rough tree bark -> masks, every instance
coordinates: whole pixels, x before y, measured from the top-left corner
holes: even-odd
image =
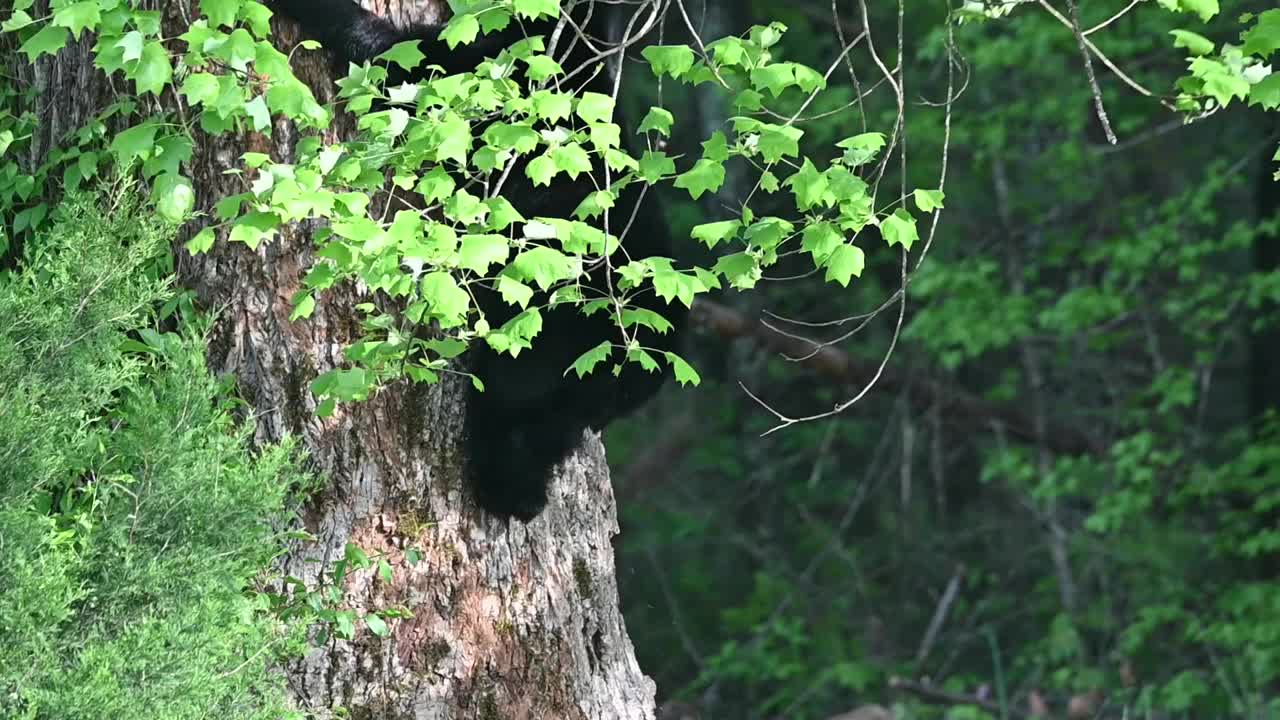
[[[354,302],[367,300],[351,288],[322,297],[311,319],[289,323],[290,300],[314,251],[308,228],[292,228],[256,250],[220,241],[209,254],[193,258],[176,244],[180,281],[195,292],[202,306],[219,313],[207,360],[214,372],[234,375],[239,393],[252,409],[258,443],[299,436],[324,487],[305,508],[300,523],[320,541],[295,544],[283,560],[284,570],[313,584],[351,541],[370,555],[384,554],[394,569],[394,581],[385,584],[371,571],[347,573],[343,590],[346,606],[361,611],[398,605],[411,609],[413,618],[390,621],[391,633],[382,639],[360,627],[353,642],[333,640],[284,669],[300,705],[318,718],[344,707],[356,718],[652,718],[654,685],[640,670],[619,609],[611,538],[618,530],[609,476],[599,437],[587,436],[580,451],[558,471],[546,512],[528,525],[497,520],[478,511],[462,481],[463,385],[455,379],[430,388],[399,382],[363,404],[341,406],[331,418],[316,418],[309,383],[318,374],[341,364],[341,348],[355,336]],[[10,55],[16,76],[39,89],[42,137],[31,160],[35,163],[64,132],[74,129],[128,89],[104,80],[90,65],[91,38],[83,38],[60,54],[30,66]],[[200,137],[191,166],[200,210],[241,189],[245,178],[224,174],[246,149],[269,153],[277,160],[289,160],[298,137],[289,122],[277,121],[270,135]],[[323,102],[332,99],[332,78],[324,52],[297,52],[295,70]],[[402,22],[434,12],[425,0],[365,0],[366,7]],[[193,3],[149,1],[179,33]],[[287,49],[299,39],[290,22],[276,20],[277,45]],[[339,118],[327,139],[336,140],[352,132],[350,120]],[[410,568],[403,553],[410,545],[421,550],[424,559]]]

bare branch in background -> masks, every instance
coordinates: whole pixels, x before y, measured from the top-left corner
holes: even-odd
[[[1079,9],[1075,0],[1066,0],[1071,14],[1071,27],[1078,44],[1095,105],[1096,113],[1109,143],[1113,146],[1117,144],[1118,140],[1111,126],[1109,118],[1106,112],[1101,93],[1094,70],[1084,34],[1080,26]]]
[[[1138,83],[1120,69],[1088,39],[1084,38],[1083,43],[1117,78],[1133,89],[1146,97],[1159,98],[1159,96]],[[1040,5],[1056,19],[1065,26],[1074,29],[1071,21],[1045,0],[1038,0]],[[1169,109],[1176,111],[1176,107],[1168,100],[1161,99],[1160,103]]]
[[[928,656],[945,621],[951,607],[958,593],[966,572],[964,565],[958,565],[955,570],[935,610],[933,617],[921,643],[915,659],[917,665],[923,662]]]

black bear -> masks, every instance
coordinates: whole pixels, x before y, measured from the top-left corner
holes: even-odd
[[[628,363],[616,377],[605,364],[581,380],[565,371],[576,358],[605,340],[622,341],[613,311],[584,315],[576,305],[568,303],[544,309],[542,329],[529,348],[514,358],[477,343],[471,353],[471,370],[485,383],[485,391],[472,393],[468,409],[469,473],[479,505],[491,513],[529,521],[545,507],[550,473],[581,441],[584,428],[602,429],[609,421],[636,408],[659,389],[664,375]],[[471,71],[524,37],[541,36],[548,42],[557,21],[516,22],[451,50],[440,37],[444,25],[418,25],[402,28],[348,0],[275,0],[274,6],[335,55],[341,69],[370,60],[401,41],[416,40],[426,59],[421,66],[441,66],[445,75]],[[623,189],[610,211],[610,232],[623,240],[611,263],[595,263],[582,283],[585,288],[609,294],[613,266],[639,258],[670,255],[670,236],[652,197],[642,208],[639,182]],[[566,83],[573,88],[612,95],[613,81],[602,52],[610,48],[610,24],[615,12],[604,3],[580,3],[572,9],[557,44],[556,58],[566,73],[583,68]],[[501,194],[526,217],[569,218],[587,195],[607,183],[601,162],[593,158],[593,172],[571,179],[561,176],[548,187],[536,187],[525,175],[526,158],[512,167]],[[649,288],[632,298],[630,305],[659,313],[674,326],[663,334],[639,326],[631,336],[640,346],[661,351],[673,349],[685,325],[687,309],[677,303],[667,304]],[[490,291],[477,296],[477,303],[492,327],[498,327],[518,312]],[[423,79],[428,72],[408,74],[391,67],[387,86]]]

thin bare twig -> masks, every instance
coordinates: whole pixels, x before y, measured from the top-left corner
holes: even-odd
[[[891,298],[858,327],[835,340],[822,343],[810,342],[810,350],[795,357],[803,359],[814,357],[832,344],[856,333],[873,317],[894,302],[898,302],[899,309],[888,347],[870,381],[853,397],[836,404],[831,410],[798,417],[789,417],[762,403],[756,395],[748,391],[748,395],[777,418],[778,424],[763,434],[768,435],[791,425],[830,417],[841,413],[861,400],[881,377],[896,348],[905,320],[906,296],[910,278],[919,267],[935,239],[940,213],[935,210],[925,244],[914,266],[908,272],[908,257],[906,251],[902,251],[900,286]],[[901,141],[902,148],[899,152],[905,163],[905,108],[903,66],[900,59],[896,72],[889,70],[877,52],[870,30],[869,16],[865,0],[859,1],[868,49],[875,63],[894,92],[898,108],[898,115],[883,158],[876,172],[873,188],[877,188],[895,149]],[[945,107],[945,130],[942,154],[942,167],[939,179],[939,191],[945,187],[951,125],[951,110],[955,99],[954,72],[956,65],[955,49],[949,33],[948,74],[948,95]],[[897,37],[899,57],[902,58],[904,5],[899,2]],[[905,186],[899,194],[905,197]],[[905,167],[902,176],[905,183]]]
[[[1071,14],[1070,20],[1071,28],[1076,39],[1084,63],[1086,74],[1093,97],[1097,116],[1102,126],[1108,142],[1113,146],[1117,144],[1118,140],[1111,126],[1103,101],[1100,88],[1098,84],[1084,34],[1080,26],[1079,9],[1075,0],[1067,0],[1068,7]]]
[[[1091,41],[1085,38],[1084,44],[1104,65],[1124,83],[1144,96],[1159,99],[1161,103],[1170,109],[1177,110],[1169,100],[1163,99],[1134,80],[1120,69]],[[1067,27],[1072,29],[1072,22],[1045,0],[1038,0],[1038,4],[1042,7],[1061,23]]]
[[[1090,35],[1108,26],[1125,15],[1144,0],[1131,0],[1130,4],[1123,9],[1104,21],[1081,33],[1086,36]]]
[[[977,395],[970,395],[925,379],[911,378],[895,370],[886,370],[880,379],[881,389],[886,391],[905,390],[909,401],[923,412],[935,408],[951,421],[969,427],[996,424],[1004,431],[1025,442],[1038,441],[1034,420],[1017,405],[1000,405]],[[810,350],[815,343],[802,337],[782,334],[759,320],[754,320],[728,307],[705,298],[698,298],[693,307],[691,319],[698,327],[722,338],[748,338],[770,351],[784,355],[796,355]],[[838,383],[864,383],[875,374],[876,366],[833,347],[823,347],[801,364]],[[1045,440],[1055,452],[1066,454],[1087,454],[1101,451],[1087,435],[1068,424],[1050,426]]]

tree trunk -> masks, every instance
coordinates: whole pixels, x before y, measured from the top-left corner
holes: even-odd
[[[331,639],[285,669],[300,706],[318,718],[344,707],[355,718],[652,718],[654,685],[640,670],[619,609],[611,537],[618,532],[612,489],[600,439],[593,434],[557,472],[546,511],[530,524],[501,521],[478,511],[462,478],[464,382],[453,378],[431,387],[398,382],[365,403],[341,406],[330,418],[317,418],[309,384],[318,374],[342,364],[341,350],[357,332],[354,303],[369,300],[352,287],[325,294],[309,319],[290,323],[291,299],[312,256],[311,228],[294,227],[254,251],[221,238],[210,253],[193,258],[177,244],[179,278],[217,318],[207,359],[214,372],[232,374],[256,421],[256,442],[270,443],[291,435],[300,437],[322,486],[303,509],[299,523],[319,541],[294,543],[282,561],[284,570],[314,586],[352,542],[370,556],[382,555],[394,570],[388,583],[373,569],[347,572],[343,581],[343,604],[358,613],[397,606],[411,610],[412,618],[389,620],[390,633],[379,638],[358,622],[354,641]],[[37,107],[44,135],[36,156],[126,90],[117,77],[116,90],[90,65],[92,38],[84,38],[55,57],[30,65],[15,58],[15,72],[47,101]],[[270,153],[277,161],[291,158],[298,136],[289,122],[277,120],[270,135],[200,137],[189,168],[198,193],[197,208],[208,211],[218,199],[241,190],[247,177],[225,173],[245,150]],[[297,52],[294,60],[297,76],[311,85],[321,103],[333,98],[333,80],[325,52]],[[411,0],[366,0],[366,5],[401,22],[432,12]],[[179,34],[193,3],[156,3]],[[278,20],[276,44],[286,50],[300,39],[291,23]],[[338,118],[326,139],[337,140],[352,132],[350,118]],[[423,558],[411,567],[404,555],[413,546]]]

